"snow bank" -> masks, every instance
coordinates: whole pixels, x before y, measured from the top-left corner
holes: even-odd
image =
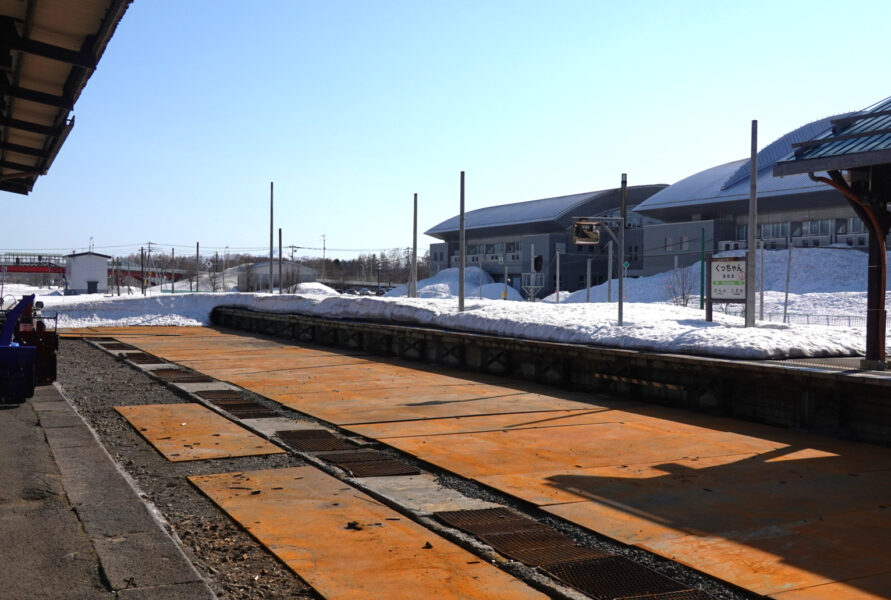
[[[53,290],[36,290],[46,304],[45,314],[58,313],[60,327],[147,325],[207,325],[214,306],[238,306],[266,312],[293,313],[339,319],[357,319],[439,327],[502,336],[633,349],[755,359],[852,355],[862,355],[865,350],[864,328],[763,324],[753,328],[742,328],[742,319],[716,311],[714,324],[704,321],[702,310],[666,304],[666,289],[670,274],[625,281],[624,328],[616,325],[617,303],[606,303],[606,284],[591,288],[592,303],[584,303],[585,290],[561,297],[561,304],[542,302],[506,302],[500,299],[504,287],[473,266],[467,269],[465,312],[457,311],[457,269],[449,269],[419,283],[419,298],[404,298],[405,287],[396,288],[386,298],[343,296],[320,284],[302,284],[296,294],[232,293],[159,294],[151,296],[52,296]],[[793,259],[791,311],[865,315],[866,256],[858,251],[824,250],[794,250]],[[765,252],[765,306],[782,304],[786,255],[785,251]],[[20,296],[35,290],[26,286],[7,286],[7,292]],[[698,265],[689,268],[698,283]],[[516,291],[509,287],[510,299],[520,299]],[[483,279],[482,298],[478,298],[480,275]]]

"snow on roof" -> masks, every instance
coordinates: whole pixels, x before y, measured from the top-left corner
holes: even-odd
[[[468,211],[465,215],[465,226],[467,230],[485,228],[537,223],[552,222],[556,223],[562,219],[575,216],[590,216],[617,207],[618,188],[500,205]],[[628,206],[635,206],[640,198],[645,198],[666,186],[660,185],[628,186]],[[442,222],[425,232],[428,235],[438,237],[458,231],[460,215],[457,215]]]
[[[469,211],[465,215],[465,228],[470,229],[554,220],[574,208],[600,195],[607,193],[607,191],[597,191],[521,202],[494,206]],[[459,216],[454,216],[426,231],[426,235],[457,230],[459,226]]]
[[[648,198],[634,208],[635,212],[656,216],[668,209],[718,204],[746,200],[749,196],[750,159],[746,158],[710,168],[683,179]],[[832,193],[825,185],[811,180],[806,174],[783,177],[774,177],[772,170],[776,162],[791,151],[792,144],[810,139],[820,132],[831,127],[831,120],[839,117],[829,117],[807,124],[779,138],[758,152],[758,175],[757,186],[759,199],[808,193]]]

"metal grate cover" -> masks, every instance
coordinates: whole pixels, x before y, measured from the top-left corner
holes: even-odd
[[[124,358],[129,361],[136,364],[163,364],[165,361],[152,355],[142,352],[130,352],[124,354]]]
[[[155,369],[150,373],[171,382],[184,383],[194,383],[213,382],[214,380],[208,376],[183,369]]]
[[[337,464],[342,464],[385,460],[390,458],[390,457],[378,451],[365,449],[347,452],[343,452],[327,454],[318,454],[317,458]]]
[[[659,594],[651,594],[639,596],[628,597],[622,600],[712,600],[712,597],[703,591],[690,589],[676,592],[670,592]]]
[[[264,407],[261,407],[257,409],[245,409],[237,411],[228,411],[233,415],[241,419],[258,419],[278,417],[279,415],[272,410]]]
[[[375,477],[408,475],[415,475],[421,473],[420,469],[407,463],[395,459],[387,458],[379,461],[354,462],[337,465],[350,473],[354,477]]]
[[[686,590],[684,585],[623,557],[612,556],[604,558],[551,564],[541,567],[550,575],[572,587],[598,600],[609,600],[682,591]]]
[[[134,346],[127,344],[119,342],[103,342],[99,344],[105,349],[108,350],[116,350],[114,351],[123,350],[138,350]]]
[[[497,508],[438,512],[434,515],[445,523],[463,531],[477,535],[499,533],[503,533],[547,529],[551,528],[505,508],[499,507]]]
[[[235,400],[243,398],[241,394],[238,390],[224,389],[217,389],[215,390],[205,390],[197,391],[195,394],[204,399],[211,400]]]
[[[325,430],[313,429],[299,430],[276,431],[276,435],[289,445],[294,448],[301,451],[321,451],[350,450],[355,448],[355,445],[343,439],[337,437]]]
[[[480,539],[494,548],[503,555],[531,566],[537,566],[549,564],[606,557],[608,554],[576,545],[572,539],[552,529],[534,530],[480,535]]]

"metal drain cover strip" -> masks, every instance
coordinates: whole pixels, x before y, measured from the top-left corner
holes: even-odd
[[[170,382],[183,383],[196,383],[211,382],[216,381],[212,378],[189,370],[181,369],[157,369],[150,372],[154,375]]]
[[[542,529],[504,533],[479,535],[480,539],[505,556],[532,566],[606,557],[606,553],[578,546],[572,539],[552,529]]]
[[[230,389],[213,389],[209,390],[201,390],[194,393],[203,399],[210,400],[226,400],[241,399],[243,396],[239,391]]]
[[[669,592],[658,594],[650,594],[628,597],[622,600],[712,600],[712,596],[702,591],[690,589],[676,592]]]
[[[347,441],[337,437],[325,430],[311,429],[299,430],[275,431],[276,435],[284,441],[290,446],[301,451],[326,451],[347,450],[354,449],[355,445]]]
[[[599,600],[606,600],[681,591],[687,589],[683,585],[673,580],[623,557],[613,556],[604,558],[553,564],[542,567],[548,574],[578,590]]]
[[[477,535],[495,533],[503,533],[534,530],[551,529],[545,525],[502,507],[497,508],[455,511],[447,511],[434,513],[437,518],[458,529]]]
[[[129,344],[118,342],[100,342],[101,347],[107,350],[117,351],[122,350],[137,350],[137,348]]]
[[[136,364],[164,364],[166,361],[144,352],[129,352],[124,354],[124,358],[129,361]]]

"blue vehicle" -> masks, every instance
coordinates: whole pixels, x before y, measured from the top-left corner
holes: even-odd
[[[33,311],[34,295],[25,297],[9,311],[0,311],[0,372],[0,403],[21,403],[33,395],[35,385],[43,385],[51,383],[56,379],[56,352],[58,348],[58,337],[55,325],[52,330],[47,330],[45,318],[37,312]],[[38,302],[38,309],[43,305]]]

